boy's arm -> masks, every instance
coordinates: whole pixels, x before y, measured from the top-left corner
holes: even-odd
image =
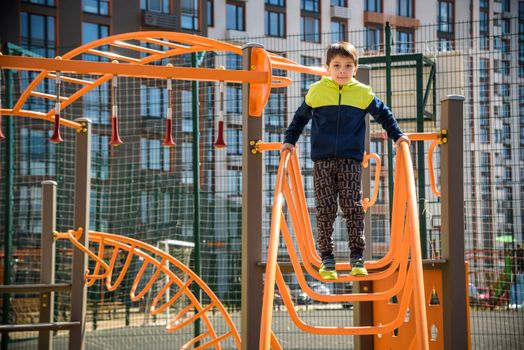
[[[284,142],[290,144],[294,146],[298,140],[304,128],[307,124],[311,118],[311,112],[312,108],[304,102],[303,102],[301,106],[296,111],[292,121],[289,126],[285,133],[285,137]]]
[[[380,99],[375,96],[368,107],[366,109],[367,112],[373,116],[373,117],[384,129],[387,132],[388,136],[396,142],[400,138],[404,136],[404,135],[400,129],[396,120],[392,112]]]

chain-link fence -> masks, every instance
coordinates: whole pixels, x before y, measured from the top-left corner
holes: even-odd
[[[416,60],[393,61],[389,71],[384,60],[369,58],[384,55],[383,35],[379,45],[368,46],[367,31],[320,34],[318,43],[310,43],[301,36],[288,35],[285,39],[261,37],[244,41],[261,43],[269,50],[306,65],[323,65],[326,45],[341,35],[356,46],[364,62],[371,66],[371,85],[376,95],[390,104],[404,132],[439,131],[440,98],[450,94],[465,95],[464,122],[464,178],[466,259],[469,263],[472,348],[502,347],[517,348],[524,346],[523,273],[523,243],[524,161],[524,84],[522,24],[518,18],[501,18],[487,24],[493,31],[483,32],[484,22],[455,23],[454,38],[441,39],[437,25],[420,26],[411,40],[401,41],[396,28],[392,30],[392,55],[423,54],[422,70],[417,73]],[[64,118],[89,117],[93,123],[91,214],[91,229],[129,236],[170,251],[180,260],[187,259],[187,252],[165,244],[167,239],[193,242],[193,144],[196,140],[193,125],[193,99],[191,82],[174,81],[174,148],[161,147],[168,97],[164,80],[119,78],[118,94],[121,136],[125,144],[115,148],[110,147],[110,86],[107,82],[63,111]],[[225,84],[224,100],[220,101],[218,83],[199,82],[198,86],[199,106],[201,253],[202,277],[228,309],[239,328],[241,238],[241,106],[242,92],[240,84]],[[26,118],[12,118],[14,147],[13,270],[13,283],[36,283],[39,277],[39,261],[41,181],[51,179],[58,182],[57,230],[64,231],[73,226],[73,162],[74,132],[63,129],[64,142],[57,145],[47,141],[51,128],[50,123]],[[87,348],[161,349],[175,347],[179,335],[164,333],[165,317],[147,315],[148,296],[137,302],[130,302],[129,290],[136,271],[131,270],[119,289],[108,293],[99,281],[88,289]],[[372,121],[370,133],[370,151],[380,154],[383,167],[377,204],[370,210],[372,241],[369,246],[375,258],[383,256],[389,245],[389,206],[388,157],[394,157],[380,127]],[[265,141],[282,141],[284,132],[309,85],[319,78],[299,73],[287,73],[294,82],[292,86],[273,90],[264,115]],[[439,258],[441,254],[440,227],[440,200],[431,193],[427,179],[428,161],[413,148],[418,183],[425,182],[419,191],[427,258]],[[285,349],[329,349],[352,348],[353,337],[317,336],[301,332],[278,306],[274,314],[274,331]],[[301,317],[314,325],[353,325],[351,305],[314,303],[299,290],[291,273],[286,278]],[[274,185],[279,155],[268,151],[264,156],[264,233],[267,242]],[[36,321],[38,295],[12,295],[11,321],[22,323]],[[310,136],[307,129],[299,142],[300,157],[312,223],[315,228],[312,169],[308,144]],[[57,241],[57,282],[70,282],[72,248],[68,242]],[[201,61],[202,68],[224,66],[228,69],[241,69],[241,58],[231,54],[209,53]],[[6,141],[0,143],[1,158],[0,227],[6,224]],[[335,232],[337,259],[347,259],[345,224],[338,217]],[[33,78],[34,74],[19,71],[12,73],[14,102]],[[11,349],[34,348],[36,333],[12,333]],[[214,149],[220,103],[224,105],[226,149]],[[60,292],[56,298],[56,320],[67,320],[70,312],[70,294]],[[24,108],[45,112],[53,107],[32,97]],[[337,288],[319,283],[313,287],[324,293],[337,293],[349,289],[350,285]],[[172,60],[174,65],[191,66],[191,57],[182,56]],[[66,348],[66,333],[59,332],[56,338],[57,348]],[[38,87],[42,93],[55,94],[53,84]],[[3,71],[2,97],[4,98],[7,78]],[[438,179],[439,159],[438,150],[434,160]],[[287,260],[286,252],[282,249],[278,260]],[[193,254],[188,263],[193,267],[196,258]],[[180,331],[192,335],[191,326]],[[385,88],[390,77],[391,91]]]

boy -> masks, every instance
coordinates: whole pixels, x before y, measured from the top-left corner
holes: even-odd
[[[404,141],[410,143],[409,139],[401,132],[391,110],[371,92],[371,88],[359,82],[353,78],[358,68],[358,56],[354,46],[346,42],[331,44],[326,53],[326,66],[329,77],[325,76],[319,81],[311,85],[304,102],[297,110],[285,134],[285,139],[280,151],[288,150],[292,152],[306,124],[312,119],[311,142],[311,157],[314,162],[314,183],[317,214],[317,243],[322,261],[319,271],[322,278],[327,280],[336,279],[335,261],[333,253],[333,242],[332,235],[339,204],[347,221],[350,254],[351,274],[355,276],[367,274],[363,259],[363,252],[365,248],[364,227],[364,212],[361,200],[361,175],[365,136],[365,116],[368,112],[386,131],[389,137],[398,144]]]

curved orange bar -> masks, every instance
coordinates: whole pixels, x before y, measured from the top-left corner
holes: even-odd
[[[429,343],[424,291],[424,283],[420,237],[416,193],[413,170],[409,145],[403,141],[397,148],[397,157],[401,158],[402,171],[406,174],[405,183],[401,183],[400,191],[404,190],[407,194],[407,209],[408,219],[411,223],[411,243],[414,248],[411,253],[412,264],[413,268],[413,282],[415,286],[414,291],[415,318],[417,345],[417,349],[424,350],[429,350]]]
[[[282,188],[284,185],[285,175],[290,157],[290,151],[285,151],[282,155],[276,180],[274,195],[270,233],[268,247],[268,253],[265,277],[260,334],[260,345],[259,349],[269,350],[271,342],[271,326],[273,306],[275,279],[277,268],[277,260],[279,239],[279,235],[281,224],[281,214],[283,201]]]
[[[404,321],[404,317],[409,304],[411,294],[413,287],[413,273],[411,267],[410,267],[404,288],[400,297],[399,312],[396,318],[387,324],[376,326],[344,327],[320,327],[308,325],[301,320],[294,308],[294,305],[290,295],[286,288],[285,282],[279,268],[276,278],[277,285],[281,293],[282,299],[286,308],[289,312],[290,317],[294,324],[300,329],[309,333],[321,335],[375,335],[393,332],[393,330],[400,327]]]
[[[438,197],[442,196],[441,195],[441,192],[437,189],[435,179],[434,173],[433,158],[433,154],[436,147],[436,146],[441,144],[442,142],[439,140],[435,140],[430,146],[428,152],[429,175],[430,179],[430,186],[432,193]]]
[[[405,133],[405,137],[406,136],[412,141],[433,141],[438,139],[439,135],[439,133]]]
[[[291,190],[292,196],[289,196],[286,190],[284,192],[290,213],[294,229],[295,229],[300,252],[306,269],[310,263],[318,269],[321,263],[320,258],[316,250],[306,200],[296,150],[292,156],[288,171],[291,185],[296,190]],[[391,242],[390,247],[385,256],[376,261],[371,261],[366,263],[367,269],[375,269],[382,268],[390,264],[397,252],[397,243],[398,238],[395,232],[402,232],[395,228],[400,226],[396,223],[399,221],[395,213],[399,210],[395,203],[405,201],[402,193],[394,197],[391,231]],[[264,142],[260,141],[256,143],[255,148],[260,151],[279,150],[282,144],[278,142]],[[351,268],[349,263],[337,263],[337,270],[347,270]],[[395,171],[395,183],[399,183],[401,174]],[[340,276],[338,281],[348,281],[348,276]],[[318,272],[308,271],[308,272],[319,279]],[[294,214],[296,203],[298,203],[298,213]]]
[[[379,156],[375,153],[367,153],[365,152],[363,161],[362,163],[364,168],[367,168],[369,165],[369,159],[372,158],[374,159],[376,163],[374,189],[373,194],[371,200],[369,198],[365,198],[361,201],[365,211],[375,204],[378,196],[378,186],[380,179],[381,162]]]
[[[122,236],[112,234],[90,231],[88,240],[99,244],[99,252],[98,256],[77,241],[82,232],[70,230],[66,233],[55,233],[55,238],[67,238],[76,246],[93,259],[106,270],[98,276],[86,276],[86,278],[105,278],[107,286],[116,289],[127,271],[133,257],[139,257],[144,261],[138,275],[142,276],[146,268],[150,265],[157,269],[146,285],[139,293],[135,295],[136,290],[141,278],[135,278],[130,295],[136,298],[144,294],[163,273],[169,277],[168,286],[175,284],[180,288],[175,296],[158,308],[156,306],[168,287],[164,286],[158,295],[154,297],[155,302],[151,307],[151,313],[158,313],[164,310],[185,294],[189,301],[189,306],[177,314],[166,327],[166,331],[175,331],[189,324],[199,318],[203,319],[207,331],[186,343],[191,345],[210,337],[208,342],[198,348],[213,346],[220,349],[219,343],[228,338],[232,338],[239,349],[240,347],[240,336],[230,316],[211,289],[192,271],[178,260],[159,249],[137,240]],[[207,313],[214,308],[218,309],[228,327],[227,332],[218,336]],[[117,258],[122,251],[127,252],[128,256],[115,283],[111,286],[111,278]],[[209,297],[210,303],[203,307],[189,287],[196,282],[198,286]],[[165,261],[169,261],[170,265],[182,271],[189,278],[185,283],[171,269],[166,267]],[[112,247],[113,252],[108,266],[101,258],[107,247]],[[188,312],[193,309],[197,310],[193,315]]]

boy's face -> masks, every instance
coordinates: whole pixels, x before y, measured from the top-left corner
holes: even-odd
[[[336,55],[331,61],[327,67],[327,70],[332,80],[341,86],[349,82],[355,74],[358,68],[355,64],[353,58],[340,55]]]

